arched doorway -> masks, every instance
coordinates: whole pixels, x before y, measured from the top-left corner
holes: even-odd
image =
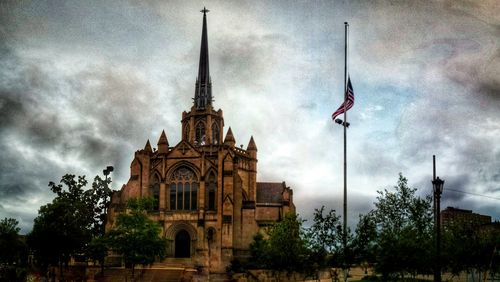
[[[181,230],[176,234],[175,239],[175,257],[178,258],[190,258],[191,240],[189,233],[185,230]]]

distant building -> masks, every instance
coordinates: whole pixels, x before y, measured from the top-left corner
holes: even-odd
[[[468,210],[451,207],[447,207],[446,209],[441,211],[441,224],[443,228],[456,224],[471,226],[478,226],[491,223],[491,216],[483,215],[471,212],[473,210]]]
[[[492,222],[481,225],[479,229],[481,232],[489,234],[495,234],[498,236],[500,236],[500,222],[496,221],[494,222]],[[500,253],[500,250],[499,251]]]
[[[168,261],[178,264],[201,266],[213,272],[223,272],[233,258],[249,256],[249,247],[255,234],[270,224],[279,221],[285,213],[294,212],[293,191],[283,182],[257,182],[257,146],[252,136],[246,148],[236,146],[235,138],[230,127],[223,139],[224,125],[223,111],[214,109],[213,105],[211,77],[209,71],[209,60],[206,10],[204,10],[198,76],[196,80],[192,109],[182,112],[181,123],[182,140],[174,146],[170,146],[166,133],[162,132],[157,143],[158,149],[153,149],[148,139],[144,148],[135,152],[130,168],[130,178],[120,191],[114,192],[108,215],[107,230],[113,227],[117,214],[124,211],[125,204],[130,198],[145,197],[153,197],[157,203],[154,210],[149,216],[161,224],[164,236],[168,243],[167,249]]]

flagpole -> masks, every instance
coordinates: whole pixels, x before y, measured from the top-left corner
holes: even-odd
[[[344,258],[344,263],[346,263],[347,247],[347,160],[347,154],[346,150],[347,144],[347,107],[346,109],[347,103],[347,53],[348,31],[349,24],[345,21],[345,51],[344,80],[344,121],[343,125],[344,129],[344,184],[343,219],[343,236]],[[348,276],[344,272],[344,281],[346,281]]]

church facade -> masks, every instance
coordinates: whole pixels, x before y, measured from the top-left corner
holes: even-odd
[[[294,212],[293,191],[283,182],[257,182],[257,146],[252,136],[249,141],[246,149],[238,148],[230,126],[224,137],[224,124],[223,111],[213,108],[212,87],[209,69],[209,59],[206,9],[204,9],[198,76],[195,85],[194,102],[189,112],[183,111],[181,121],[182,139],[174,146],[170,146],[167,136],[163,130],[157,143],[157,149],[153,149],[148,139],[144,148],[135,152],[130,168],[130,179],[120,190],[113,193],[108,214],[107,229],[112,228],[117,214],[123,211],[128,198],[151,197],[155,199],[156,204],[149,216],[161,224],[163,230],[163,235],[167,240],[167,255],[169,260],[187,261],[194,265],[203,267],[211,272],[223,272],[232,259],[247,256],[249,248],[255,234],[270,224],[279,221],[285,213]]]

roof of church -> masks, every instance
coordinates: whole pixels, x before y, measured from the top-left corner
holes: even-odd
[[[257,182],[257,203],[282,203],[283,199],[282,194],[285,188],[285,186],[283,182]]]

